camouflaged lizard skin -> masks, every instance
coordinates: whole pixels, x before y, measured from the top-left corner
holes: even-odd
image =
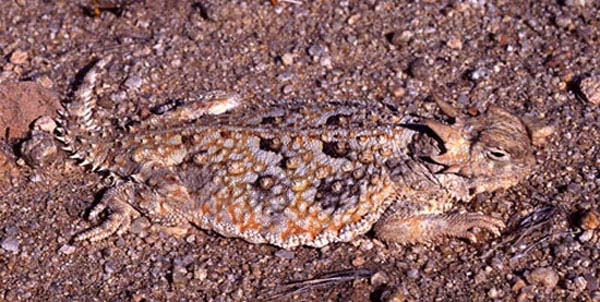
[[[403,115],[392,107],[378,102],[354,101],[325,102],[295,101],[263,106],[242,105],[235,96],[214,96],[164,110],[112,137],[105,137],[93,114],[95,103],[93,92],[98,70],[110,62],[107,57],[88,73],[74,101],[66,106],[58,136],[72,156],[94,170],[108,170],[116,181],[90,215],[94,218],[108,207],[110,218],[98,226],[78,235],[76,239],[96,241],[126,230],[132,218],[145,214],[156,224],[174,226],[189,223],[225,236],[240,238],[253,243],[267,243],[286,248],[302,245],[320,247],[333,242],[345,242],[367,232],[380,220],[388,219],[396,224],[376,228],[378,235],[390,241],[421,241],[418,230],[401,238],[385,232],[411,232],[414,223],[426,231],[429,226],[442,227],[439,221],[426,215],[444,214],[458,200],[467,200],[477,193],[514,185],[529,171],[532,164],[530,141],[525,125],[517,118],[497,107],[480,116],[459,121],[453,126]],[[467,228],[478,226],[496,232],[503,227],[502,222],[490,217],[473,222],[463,216],[440,219],[450,227],[462,223]],[[473,153],[481,143],[510,145],[494,149],[501,160],[489,160],[489,146],[483,146],[482,155]],[[431,153],[446,149],[446,153],[424,160],[418,144],[428,144]],[[461,236],[463,229],[457,233],[446,231],[447,235]],[[445,147],[436,143],[434,131]]]

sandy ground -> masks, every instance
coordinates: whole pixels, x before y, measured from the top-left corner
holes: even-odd
[[[4,135],[8,142],[1,147],[3,174],[0,201],[0,301],[458,301],[600,301],[600,237],[593,214],[600,202],[600,110],[598,90],[581,88],[584,79],[594,88],[600,85],[600,2],[594,0],[534,1],[416,1],[278,1],[152,1],[100,1],[95,13],[92,1],[46,1],[20,0],[0,2],[0,86],[29,80],[55,94],[60,101],[68,101],[84,69],[96,59],[112,54],[116,57],[102,80],[100,105],[115,128],[140,117],[146,109],[170,99],[189,98],[214,90],[236,92],[247,102],[283,102],[294,98],[388,100],[409,113],[433,114],[435,107],[428,96],[443,92],[448,102],[462,109],[474,111],[495,104],[555,127],[554,133],[536,151],[538,166],[530,178],[508,191],[481,195],[461,208],[500,215],[510,226],[499,239],[483,233],[477,244],[451,238],[431,245],[392,247],[373,242],[370,233],[362,243],[334,244],[321,249],[303,248],[287,251],[264,245],[254,245],[198,230],[180,238],[149,230],[147,221],[137,221],[130,232],[95,245],[71,245],[68,240],[77,232],[91,225],[82,217],[106,184],[100,175],[85,170],[64,159],[61,152],[52,163],[32,167],[17,159],[24,135]],[[351,275],[317,286],[294,282],[346,271]],[[26,118],[10,119],[2,111],[13,130],[32,122]],[[21,97],[21,108],[28,108],[28,97]],[[29,110],[47,110],[42,105]]]

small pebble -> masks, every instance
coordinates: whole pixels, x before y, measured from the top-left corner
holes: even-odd
[[[498,290],[494,287],[488,291],[488,297],[491,299],[496,299],[501,297],[502,296],[502,292]]]
[[[26,63],[28,56],[29,55],[25,52],[19,49],[17,49],[11,54],[9,59],[12,64],[19,65]]]
[[[594,231],[592,230],[585,230],[578,238],[581,243],[589,241],[593,236]]]
[[[282,63],[285,65],[292,65],[295,57],[292,53],[286,53],[281,56]]]
[[[511,288],[513,292],[519,292],[522,288],[526,286],[526,284],[524,280],[520,278],[518,278],[515,283],[514,283]]]
[[[427,65],[424,59],[420,58],[418,58],[410,63],[409,68],[409,72],[411,76],[415,78],[420,80],[424,80],[430,73],[430,66]]]
[[[391,44],[396,46],[400,46],[410,41],[414,35],[415,34],[410,31],[404,31],[400,32],[395,32],[391,34],[390,40]]]
[[[185,267],[180,266],[176,266],[173,268],[172,277],[173,283],[177,284],[181,284],[185,283],[186,280],[187,270]]]
[[[33,129],[46,132],[48,133],[52,133],[56,129],[57,125],[54,119],[53,119],[49,116],[42,116],[35,121],[33,125]]]
[[[115,263],[112,261],[107,261],[104,266],[104,271],[105,273],[110,275],[110,274],[114,273],[115,269]]]
[[[204,268],[196,267],[194,270],[194,278],[200,281],[202,281],[206,279],[208,274],[208,271],[205,269]]]
[[[559,276],[553,268],[547,267],[540,267],[531,272],[527,278],[531,284],[540,284],[546,287],[551,289],[555,287],[559,280]]]
[[[130,89],[137,89],[142,86],[143,80],[143,79],[137,75],[132,75],[128,77],[124,84],[125,86],[126,87]]]
[[[473,81],[478,81],[488,76],[488,71],[484,69],[479,68],[474,70],[469,73],[469,79]]]
[[[458,50],[462,49],[462,47],[463,45],[461,40],[456,38],[451,38],[453,39],[448,40],[446,44],[446,45],[452,49],[456,49]]]
[[[51,79],[46,75],[42,76],[35,80],[43,87],[49,89],[53,87],[54,85]]]
[[[284,85],[282,89],[282,93],[286,95],[289,94],[293,92],[293,86],[291,85]]]
[[[555,21],[556,25],[562,28],[567,29],[572,25],[572,20],[567,16],[561,14],[555,17]]]
[[[327,56],[325,56],[320,59],[320,65],[329,69],[331,69],[333,67],[331,57]]]
[[[1,240],[0,247],[8,252],[17,253],[19,248],[19,244],[18,240],[12,237],[7,237]]]
[[[360,245],[359,249],[364,252],[372,250],[374,246],[374,244],[372,240],[365,240],[361,242]]]
[[[580,276],[573,280],[575,287],[578,291],[583,291],[586,289],[587,285],[587,281],[584,277]]]
[[[280,258],[291,260],[292,259],[295,257],[295,253],[287,250],[277,250],[279,251],[275,252],[275,256],[276,256]]]
[[[419,274],[419,270],[415,268],[412,269],[411,269],[407,272],[407,276],[412,279],[414,279],[418,278]]]
[[[358,256],[352,260],[352,265],[356,267],[359,267],[365,264],[366,261],[365,261],[364,257],[360,256]]]
[[[350,16],[347,21],[349,25],[353,25],[357,23],[356,22],[360,19],[361,15],[360,14],[357,14]]]
[[[600,214],[598,211],[594,210],[589,210],[585,213],[584,213],[581,219],[581,227],[585,230],[592,230],[596,229],[600,227]]]
[[[402,87],[398,86],[391,89],[391,92],[394,97],[399,98],[400,98],[406,95],[406,89],[405,89]]]
[[[388,274],[383,271],[379,271],[373,275],[370,280],[371,285],[376,288],[381,286],[382,285],[388,284],[390,280]]]
[[[310,55],[313,57],[319,57],[325,53],[326,52],[326,48],[323,46],[319,44],[313,44],[308,50],[309,55]]]
[[[294,78],[294,74],[290,72],[283,72],[277,76],[277,80],[283,82],[289,81],[293,79]]]
[[[131,224],[130,231],[135,234],[140,234],[148,229],[151,225],[151,224],[148,218],[141,216],[143,217],[136,218]]]
[[[51,163],[57,158],[58,148],[54,141],[54,137],[49,133],[41,131],[33,130],[30,138],[21,145],[21,153],[26,163],[35,168],[48,166]]]
[[[587,77],[581,81],[579,86],[581,92],[584,96],[587,101],[595,105],[600,105],[600,75],[594,75],[596,76]]]
[[[76,250],[75,246],[69,244],[65,244],[60,247],[59,252],[63,254],[68,255],[72,254]]]

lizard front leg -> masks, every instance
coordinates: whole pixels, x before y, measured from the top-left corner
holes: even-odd
[[[88,217],[92,220],[96,220],[101,213],[108,209],[109,213],[107,219],[100,224],[75,236],[75,241],[89,240],[93,242],[104,239],[115,233],[120,235],[128,230],[132,220],[142,215],[146,216],[162,230],[175,234],[180,234],[188,229],[180,227],[188,222],[183,212],[182,207],[190,198],[187,190],[178,176],[168,168],[155,166],[144,170],[131,178],[144,181],[138,182],[131,180],[117,184],[107,190],[98,204],[92,208]]]
[[[107,209],[110,211],[108,218],[99,225],[80,233],[73,240],[78,241],[88,240],[93,242],[102,240],[115,233],[121,234],[129,228],[132,217],[136,218],[141,214],[128,203],[133,199],[135,188],[133,182],[128,181],[115,184],[104,193],[99,203],[95,205],[89,213],[88,218],[93,221],[97,220],[100,214]]]
[[[443,237],[461,237],[474,241],[475,237],[471,230],[475,227],[488,230],[499,237],[500,231],[505,228],[505,225],[500,219],[477,213],[452,213],[450,214],[425,214],[410,216],[405,216],[401,214],[394,214],[382,220],[376,224],[374,229],[377,237],[387,242],[393,242],[403,244],[425,242],[430,242]]]

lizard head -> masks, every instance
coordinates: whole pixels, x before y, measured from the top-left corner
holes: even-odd
[[[483,192],[491,192],[501,188],[507,188],[516,184],[529,175],[535,163],[533,148],[535,134],[522,119],[497,106],[491,106],[483,113],[473,117],[458,117],[455,111],[448,110],[447,105],[439,105],[444,112],[454,117],[456,122],[450,126],[434,120],[427,120],[426,124],[443,142],[445,151],[438,155],[431,156],[432,161],[445,167],[440,173],[448,176],[452,175],[462,178],[467,187],[470,196]]]

